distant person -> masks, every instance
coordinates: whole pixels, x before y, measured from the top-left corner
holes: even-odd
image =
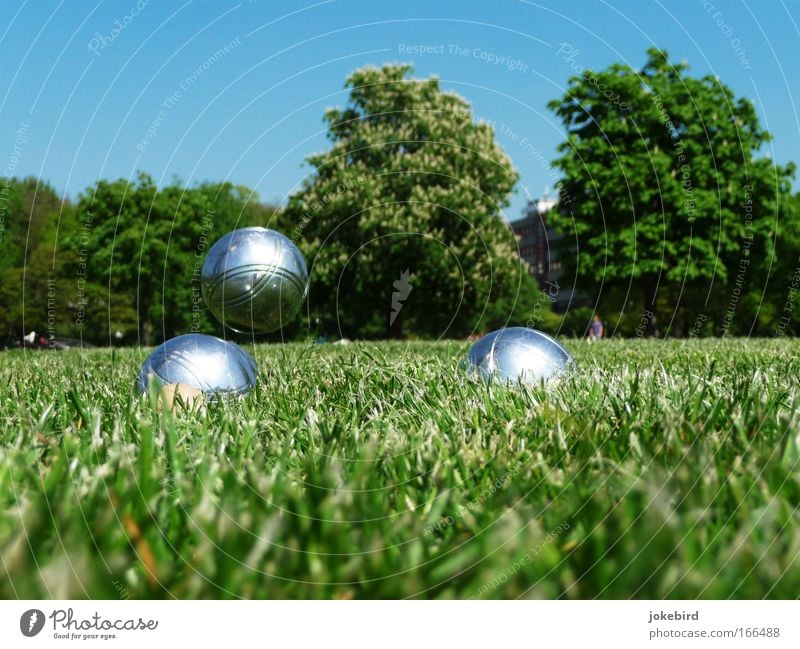
[[[589,328],[589,334],[588,338],[590,342],[598,341],[602,339],[604,334],[604,329],[603,324],[600,319],[599,315],[595,314]]]

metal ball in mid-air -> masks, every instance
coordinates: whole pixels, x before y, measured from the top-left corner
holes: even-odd
[[[509,382],[519,382],[533,384],[546,381],[576,366],[569,352],[551,337],[538,330],[522,327],[508,327],[489,333],[476,342],[470,349],[465,363],[468,370],[478,373],[488,380],[494,378]]]
[[[242,394],[251,388],[255,383],[257,375],[257,366],[251,355],[234,343],[213,336],[201,334],[185,334],[166,341],[152,352],[145,361],[138,375],[137,382],[138,390],[143,393],[147,391],[149,383],[154,382],[161,386],[177,384],[193,386],[206,396],[221,396]]]
[[[261,227],[247,227],[232,231],[215,242],[208,252],[201,271],[201,288],[206,305],[214,316],[225,326],[237,332],[266,333],[278,330],[294,318],[306,297],[308,289],[308,273],[304,257],[295,244],[279,232]]]

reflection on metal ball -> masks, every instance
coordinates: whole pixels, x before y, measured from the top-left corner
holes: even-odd
[[[257,373],[256,363],[250,354],[234,343],[212,336],[201,334],[185,334],[167,341],[155,349],[145,361],[138,375],[137,384],[139,392],[146,392],[151,381],[161,385],[180,384],[193,386],[206,395],[236,395],[246,392],[255,384]]]
[[[551,337],[537,330],[521,327],[509,327],[492,332],[481,338],[470,348],[466,361],[467,369],[478,373],[488,380],[494,377],[509,382],[521,381],[530,385],[549,380],[575,366],[575,362],[567,351]]]
[[[278,232],[260,227],[247,227],[232,231],[216,241],[209,251],[202,268],[201,279],[202,293],[207,306],[214,316],[227,327],[239,332],[266,333],[278,330],[294,318],[306,297],[308,286],[308,273],[304,257],[295,244]]]

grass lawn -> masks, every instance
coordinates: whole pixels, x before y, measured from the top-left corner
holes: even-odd
[[[723,340],[719,341],[610,341],[595,345],[568,340],[581,372],[547,388],[511,389],[462,378],[457,365],[467,346],[461,342],[258,346],[254,351],[262,372],[256,390],[238,402],[211,405],[205,414],[160,412],[131,390],[145,350],[0,354],[0,596],[5,598],[80,597],[275,598],[557,598],[796,598],[800,592],[800,431],[796,414],[800,400],[800,341]]]

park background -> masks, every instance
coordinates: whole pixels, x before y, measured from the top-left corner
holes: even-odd
[[[528,324],[558,334],[583,335],[594,310],[602,313],[608,334],[635,336],[785,335],[797,333],[800,244],[794,166],[800,130],[792,89],[798,87],[790,56],[800,36],[791,5],[753,6],[743,3],[497,3],[151,3],[101,3],[84,11],[61,5],[2,4],[3,46],[14,54],[1,70],[0,135],[6,158],[0,190],[0,325],[10,345],[33,329],[49,339],[71,338],[94,344],[154,344],[186,331],[222,332],[202,308],[198,270],[209,244],[235,226],[263,225],[280,229],[302,247],[312,267],[311,297],[300,319],[270,339],[463,337],[506,324]],[[334,165],[336,147],[352,147],[360,138],[381,153]],[[363,128],[347,133],[331,128],[352,109]],[[526,216],[531,229],[541,228],[545,241],[517,226],[518,238],[504,224]],[[545,187],[561,202],[548,212],[539,209]],[[478,163],[483,154],[505,170],[495,177]],[[409,148],[435,132],[444,145]],[[389,90],[360,97],[359,82]],[[414,180],[399,184],[385,174],[399,172]],[[392,306],[398,289],[404,296],[400,316]],[[439,86],[412,83],[436,76]]]

